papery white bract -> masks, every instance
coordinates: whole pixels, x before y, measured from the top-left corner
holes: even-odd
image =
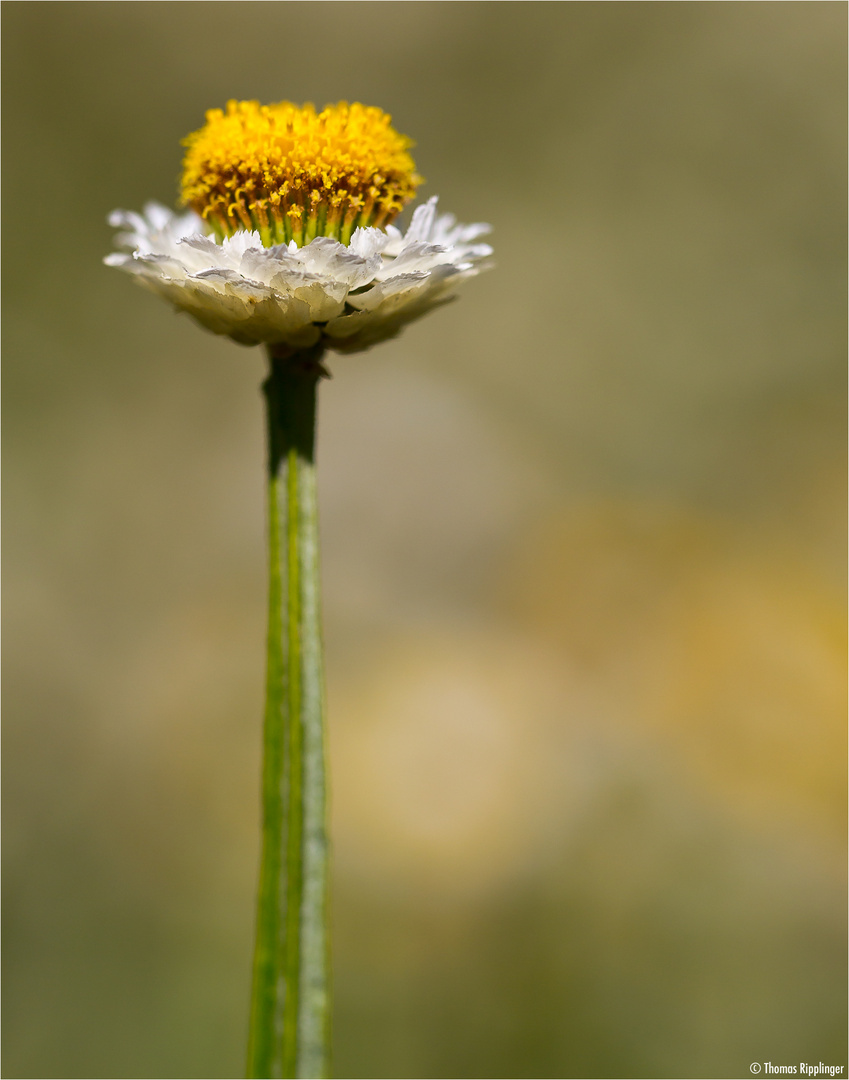
[[[215,333],[226,335],[243,344],[268,344],[280,351],[298,351],[322,344],[340,352],[355,352],[395,335],[405,324],[451,298],[455,284],[485,268],[493,249],[475,241],[490,230],[486,224],[458,225],[452,215],[437,215],[435,196],[415,210],[405,234],[393,226],[356,228],[348,245],[322,235],[300,248],[295,242],[264,248],[258,232],[239,231],[221,241],[205,234],[202,220],[193,212],[178,215],[156,203],[147,204],[143,215],[124,211],[114,211],[108,222],[125,231],[117,236],[117,243],[133,252],[109,254],[104,262],[134,274],[137,280]]]

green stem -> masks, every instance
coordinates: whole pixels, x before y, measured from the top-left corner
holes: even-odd
[[[263,827],[247,1072],[248,1078],[320,1078],[328,1075],[329,1024],[326,801],[323,674],[320,620],[317,510],[314,450],[317,383],[322,374],[319,349],[286,358],[271,357],[271,372],[263,387],[267,404],[269,464],[269,618],[262,785]]]

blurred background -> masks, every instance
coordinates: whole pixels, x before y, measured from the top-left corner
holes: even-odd
[[[12,3],[3,5],[5,276],[4,1075],[11,1077],[235,1077],[243,1074],[259,832],[259,751],[265,622],[263,354],[206,333],[100,261],[113,247],[107,212],[176,198],[182,138],[228,97],[377,103],[414,139],[424,188],[463,221],[491,221],[498,268],[464,286],[461,300],[364,355],[330,358],[334,378],[321,387],[319,448],[334,837],[335,1074],[340,1077],[742,1077],[752,1061],[846,1063],[844,725],[845,5],[834,3]]]

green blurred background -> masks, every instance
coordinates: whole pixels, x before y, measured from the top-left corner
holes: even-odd
[[[424,189],[464,221],[492,221],[498,268],[466,285],[461,300],[365,355],[330,358],[334,379],[322,386],[319,449],[334,831],[335,1071],[339,1077],[739,1077],[753,1061],[846,1063],[844,729],[845,4],[835,3],[9,3],[3,5],[5,277],[5,951],[5,1073],[9,1077],[238,1077],[243,1066],[258,839],[259,745],[264,642],[263,355],[207,334],[100,262],[112,245],[107,212],[175,198],[181,138],[230,97],[378,103],[415,139]]]

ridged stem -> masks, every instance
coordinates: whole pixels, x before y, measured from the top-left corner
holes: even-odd
[[[247,1073],[248,1078],[319,1078],[329,1076],[328,900],[328,862],[322,644],[321,639],[315,453],[316,386],[323,372],[318,349],[283,358],[271,356],[271,372],[263,387],[267,405],[268,435],[269,605],[266,699],[263,741],[262,806],[262,850],[258,899]]]

